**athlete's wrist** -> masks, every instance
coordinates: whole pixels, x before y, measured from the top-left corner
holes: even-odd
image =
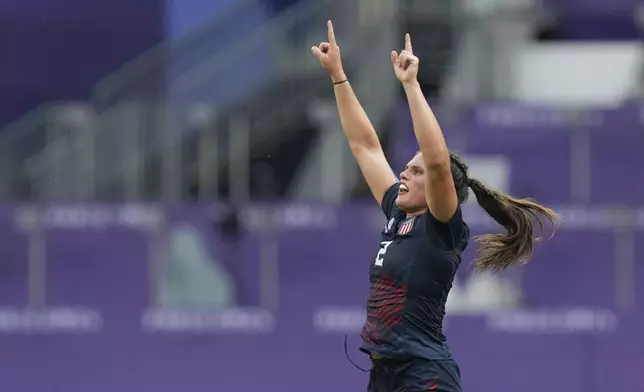
[[[420,85],[418,81],[417,80],[414,80],[410,81],[402,82],[402,85],[404,89],[406,92],[411,91],[416,89],[420,89]]]
[[[335,74],[331,75],[331,79],[334,84],[342,82],[347,80],[346,74],[342,71]]]

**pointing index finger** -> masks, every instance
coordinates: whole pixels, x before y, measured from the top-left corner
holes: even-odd
[[[328,39],[329,43],[334,44],[336,43],[336,41],[333,26],[332,22],[329,20],[327,24],[328,28]]]
[[[405,50],[409,52],[409,53],[413,53],[411,38],[409,33],[406,33],[405,36]]]

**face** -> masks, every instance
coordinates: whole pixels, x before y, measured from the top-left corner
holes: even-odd
[[[400,187],[398,196],[396,200],[396,205],[408,213],[420,212],[428,208],[425,196],[425,176],[424,163],[421,154],[417,154],[406,166],[404,171],[400,175]]]

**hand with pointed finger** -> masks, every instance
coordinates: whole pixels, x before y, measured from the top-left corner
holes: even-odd
[[[333,26],[331,21],[328,21],[327,25],[328,31],[328,42],[323,42],[318,46],[313,46],[311,49],[312,52],[320,62],[321,66],[328,72],[334,82],[339,82],[346,79],[344,72],[340,53],[340,49],[336,42]]]
[[[410,34],[405,34],[405,48],[399,53],[393,51],[391,54],[391,59],[395,74],[398,79],[403,85],[417,82],[417,78],[419,66],[419,60],[413,53]]]

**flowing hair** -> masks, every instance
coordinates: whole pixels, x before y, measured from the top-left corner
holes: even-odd
[[[469,193],[468,188],[472,190],[480,207],[492,218],[505,229],[506,233],[498,234],[485,234],[475,238],[478,243],[477,255],[474,261],[475,268],[480,271],[486,270],[499,271],[528,261],[532,255],[534,242],[541,240],[544,236],[546,223],[552,230],[551,238],[554,234],[559,216],[554,210],[543,206],[531,199],[518,199],[506,194],[488,187],[478,180],[468,177],[468,167],[460,157],[454,153],[450,152],[451,170],[460,204],[466,201]]]

